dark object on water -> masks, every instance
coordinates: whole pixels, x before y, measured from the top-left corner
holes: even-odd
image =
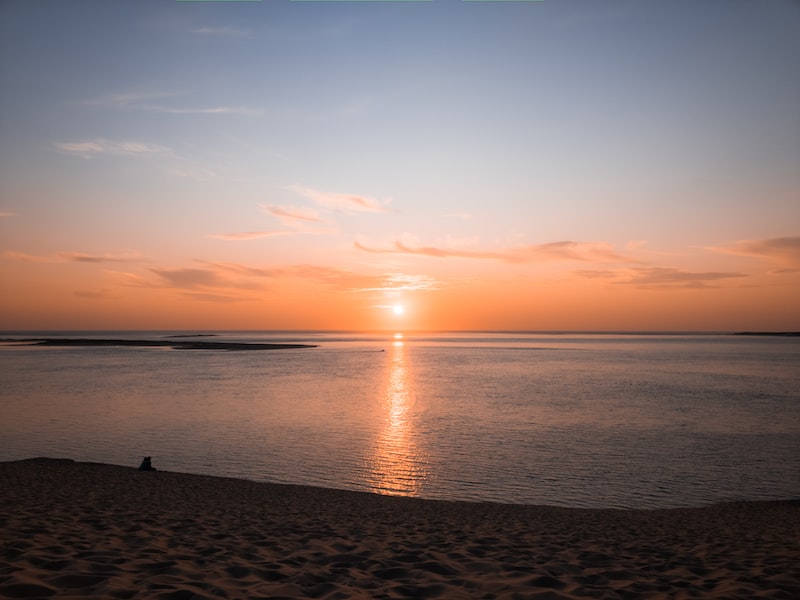
[[[154,468],[151,463],[151,457],[147,456],[148,457],[144,457],[138,469],[140,471],[155,471],[158,470]]]

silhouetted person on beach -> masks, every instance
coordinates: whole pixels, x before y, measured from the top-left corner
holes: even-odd
[[[144,457],[138,469],[140,471],[156,471],[156,469],[152,466],[151,461],[151,457],[147,456],[148,457]]]

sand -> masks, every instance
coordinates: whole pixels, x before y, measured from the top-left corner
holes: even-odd
[[[0,597],[17,598],[326,598],[438,598],[493,599],[633,598],[800,598],[800,501],[727,504],[695,509],[657,510],[593,510],[433,501],[163,472],[139,472],[134,468],[48,459],[0,463]]]

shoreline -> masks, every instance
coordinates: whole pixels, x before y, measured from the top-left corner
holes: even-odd
[[[159,471],[142,473],[132,467],[39,458],[0,463],[0,551],[0,596],[77,598],[90,596],[116,598],[240,597],[285,598],[545,598],[800,597],[800,501],[745,502],[676,509],[589,509],[430,500]]]

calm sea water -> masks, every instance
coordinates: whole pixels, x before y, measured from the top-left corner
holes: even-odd
[[[732,500],[800,498],[800,338],[700,335],[451,334],[404,337],[338,334],[236,333],[198,340],[279,341],[320,344],[318,348],[271,351],[180,350],[138,347],[39,347],[0,343],[0,461],[46,456],[135,466],[147,454],[159,469],[435,498],[586,507],[665,507],[699,505]],[[168,333],[105,333],[96,337],[161,339]]]

